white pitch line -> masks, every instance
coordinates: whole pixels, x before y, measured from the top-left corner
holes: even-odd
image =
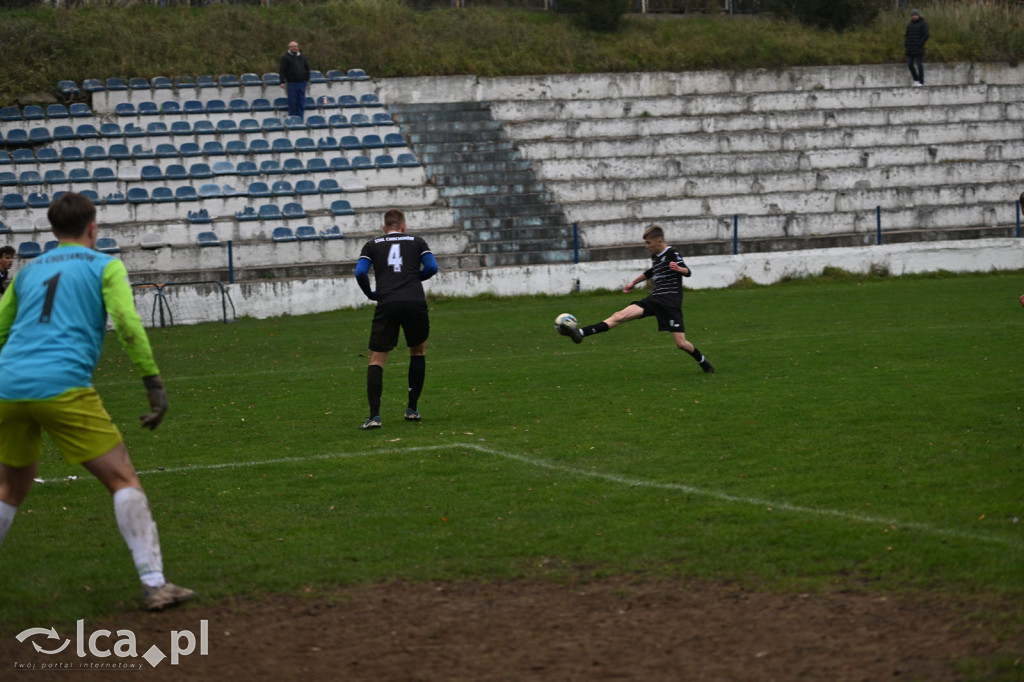
[[[345,453],[332,453],[308,456],[153,469],[138,472],[140,476],[174,473],[186,473],[246,468],[264,465],[317,462],[338,459],[351,459],[377,455],[383,452],[411,453],[458,449],[466,449],[530,466],[584,478],[595,479],[630,487],[665,490],[779,511],[835,518],[867,524],[916,530],[928,534],[970,540],[977,540],[1018,547],[1023,544],[1013,539],[938,527],[928,524],[866,515],[825,508],[801,506],[753,497],[740,496],[678,483],[653,481],[574,467],[494,449],[475,443],[451,443],[427,446]],[[39,483],[66,482],[68,478],[55,479],[35,479]]]

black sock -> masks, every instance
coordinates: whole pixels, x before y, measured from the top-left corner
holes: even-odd
[[[425,356],[411,356],[408,372],[408,384],[409,388],[408,401],[408,407],[415,411],[417,408],[419,398],[422,391],[425,379]]]
[[[608,323],[602,322],[584,327],[581,330],[583,336],[586,336],[609,331]]]
[[[369,365],[367,371],[367,394],[370,410],[370,416],[380,416],[380,410],[384,367],[377,365]]]
[[[704,356],[698,348],[694,345],[693,352],[687,351],[698,363],[702,363],[705,359]]]

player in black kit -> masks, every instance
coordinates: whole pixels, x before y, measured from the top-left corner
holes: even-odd
[[[405,234],[406,226],[404,213],[392,208],[384,216],[384,236],[369,241],[363,246],[355,271],[357,283],[369,299],[377,301],[369,342],[369,364],[367,372],[367,395],[371,414],[362,425],[362,429],[380,428],[382,424],[380,413],[384,367],[389,353],[398,342],[399,329],[403,329],[410,354],[408,374],[408,404],[405,414],[406,421],[419,421],[418,402],[425,380],[425,348],[429,333],[428,309],[422,283],[438,272],[437,262],[425,240],[419,237]],[[371,290],[368,272],[373,267],[376,291]]]
[[[563,323],[558,326],[559,333],[569,337],[578,344],[587,336],[608,331],[621,323],[654,315],[658,321],[658,330],[672,333],[676,346],[693,357],[705,373],[714,373],[714,367],[695,346],[686,339],[682,311],[683,288],[682,278],[691,276],[691,270],[687,267],[678,251],[666,244],[662,227],[652,225],[646,229],[643,235],[645,246],[651,254],[652,266],[625,286],[623,292],[630,293],[635,286],[648,279],[652,280],[650,292],[643,300],[635,301],[602,322],[580,328],[575,322]]]

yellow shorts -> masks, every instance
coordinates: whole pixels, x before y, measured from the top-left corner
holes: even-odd
[[[122,442],[122,436],[103,405],[95,388],[71,389],[52,399],[33,401],[0,401],[0,463],[19,468],[28,466],[38,461],[42,454],[42,429],[47,432],[66,461],[72,464],[81,464],[105,454]]]

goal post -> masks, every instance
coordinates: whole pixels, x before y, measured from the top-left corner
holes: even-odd
[[[132,284],[133,296],[136,309],[145,327],[164,327],[205,322],[222,322],[226,324],[235,321],[236,315],[234,305],[229,292],[222,283],[215,281],[194,281],[190,282],[157,283],[145,282]]]

